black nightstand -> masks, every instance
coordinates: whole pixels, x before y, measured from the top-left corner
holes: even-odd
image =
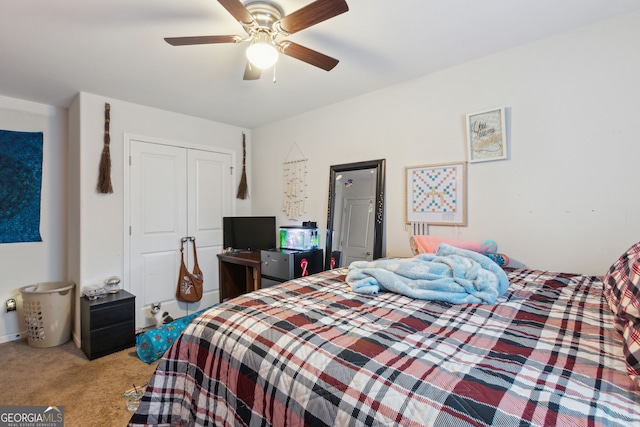
[[[135,345],[135,296],[124,290],[94,300],[88,300],[85,296],[81,297],[81,348],[90,360],[97,358],[131,347]]]

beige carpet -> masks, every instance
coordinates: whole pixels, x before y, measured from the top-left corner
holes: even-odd
[[[40,405],[64,407],[65,427],[108,426],[126,426],[131,414],[125,407],[126,399],[122,393],[136,385],[146,386],[158,362],[146,364],[137,357],[135,347],[97,359],[89,361],[83,352],[71,341],[58,347],[40,348],[29,347],[26,339],[7,343],[0,344],[0,362],[2,366],[2,378],[0,390],[0,405]]]

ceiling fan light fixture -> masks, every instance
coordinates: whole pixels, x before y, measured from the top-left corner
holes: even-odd
[[[258,32],[254,37],[254,39],[246,51],[246,55],[248,59],[252,64],[261,69],[266,69],[271,67],[278,61],[278,51],[270,37],[267,33]]]
[[[259,43],[254,43],[248,47],[246,54],[247,58],[251,63],[259,68],[263,69],[267,69],[273,66],[277,62],[278,56],[278,52],[276,48],[271,44]]]
[[[345,0],[316,0],[285,16],[281,7],[272,0],[217,0],[221,5],[243,28],[248,37],[243,37],[236,35],[193,36],[187,37],[168,37],[163,40],[173,46],[250,42],[250,46],[245,51],[247,58],[243,80],[259,80],[262,70],[273,67],[277,61],[280,53],[289,57],[327,71],[331,70],[338,64],[338,60],[306,47],[290,41],[277,41],[281,37],[285,37],[347,12],[349,8]]]

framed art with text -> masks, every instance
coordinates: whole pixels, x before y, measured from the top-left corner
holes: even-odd
[[[467,129],[469,162],[478,162],[507,159],[508,155],[508,150],[506,138],[505,117],[505,108],[494,108],[494,109],[468,114],[466,116],[466,125]]]
[[[465,203],[466,189],[465,162],[456,163],[414,166],[405,168],[406,195],[405,210],[407,224],[420,222],[432,225],[466,225]]]

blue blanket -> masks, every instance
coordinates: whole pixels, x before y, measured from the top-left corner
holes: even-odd
[[[177,339],[194,318],[203,313],[207,309],[204,309],[173,321],[169,323],[147,331],[136,336],[136,351],[140,359],[146,363],[150,363],[155,361],[162,357],[165,353]]]
[[[473,303],[494,304],[498,296],[505,293],[509,284],[506,274],[501,267],[485,255],[445,244],[441,244],[438,248],[436,254],[419,254],[412,258],[396,259],[382,259],[371,262],[365,261],[357,261],[350,264],[346,280],[354,292],[366,294],[376,294],[380,291],[390,291],[418,299],[444,301],[456,304]]]

